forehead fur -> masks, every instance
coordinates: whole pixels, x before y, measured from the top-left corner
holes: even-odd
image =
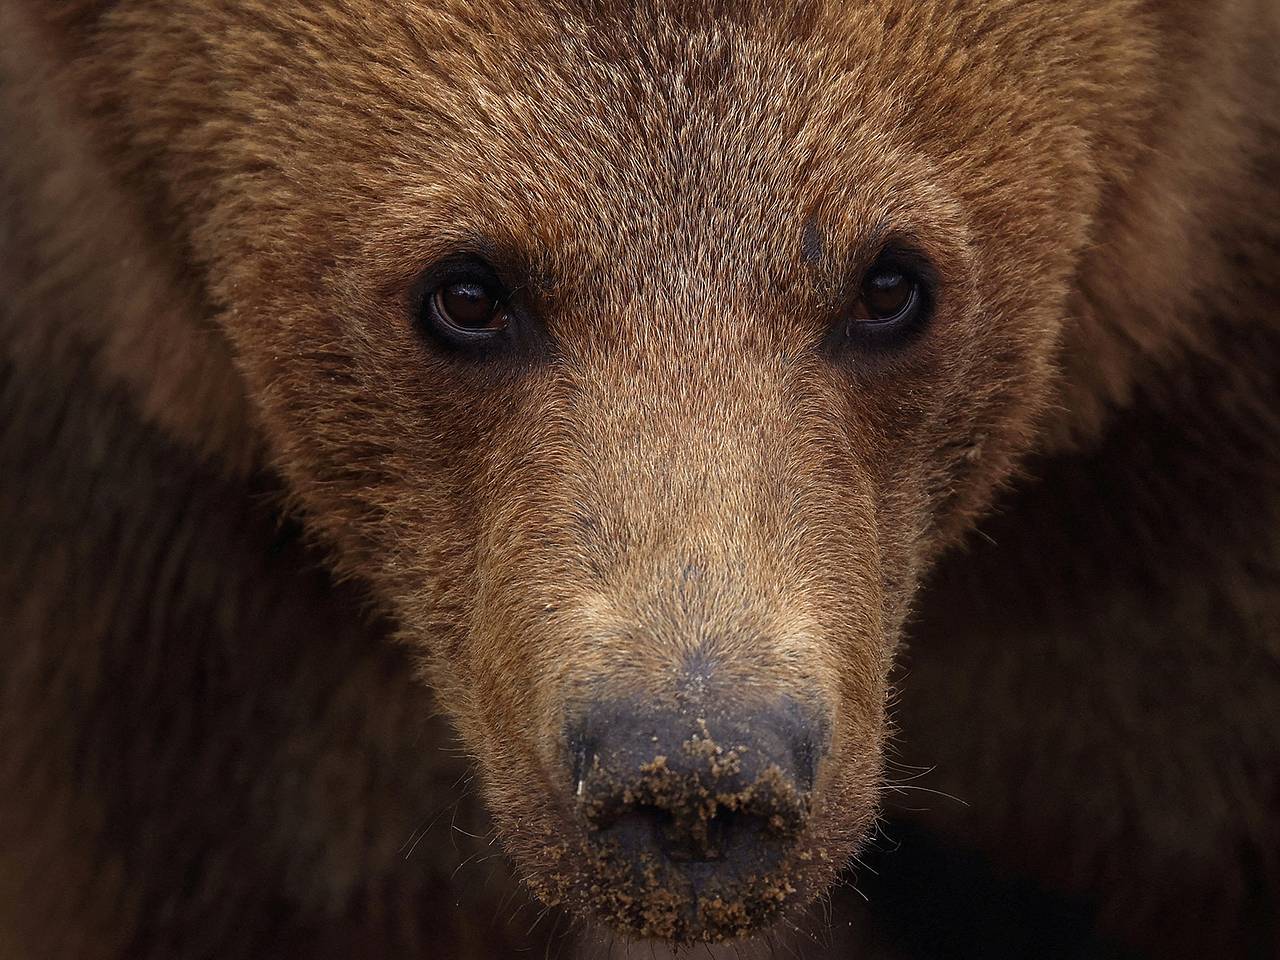
[[[227,220],[271,224],[277,236],[266,251],[238,242],[218,254],[234,259],[287,248],[323,230],[334,256],[403,258],[393,269],[415,267],[433,251],[485,239],[531,261],[531,273],[555,276],[613,262],[639,238],[663,244],[654,265],[685,257],[726,257],[777,264],[796,257],[805,213],[820,214],[835,254],[864,242],[869,228],[920,215],[903,197],[903,184],[923,184],[966,207],[977,229],[996,227],[1011,208],[1056,242],[1081,242],[1088,208],[1098,195],[1096,152],[1127,114],[1125,75],[1142,66],[1113,2],[1103,12],[1055,3],[878,3],[800,4],[781,17],[766,4],[560,3],[505,2],[424,4],[190,5],[175,9],[120,8],[120,19],[164,17],[172,26],[133,55],[131,87],[140,92],[135,136],[184,157],[185,171],[208,169],[220,183],[194,199],[208,220],[196,228],[211,247],[249,228],[226,230]],[[188,174],[174,191],[205,188]],[[1102,65],[1088,72],[1076,69],[1083,57]]]

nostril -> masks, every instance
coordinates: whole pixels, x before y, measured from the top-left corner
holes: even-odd
[[[809,738],[803,738],[797,745],[795,751],[795,759],[797,784],[801,790],[808,792],[812,790],[814,786],[819,752],[813,740]]]
[[[580,724],[568,733],[567,741],[570,764],[571,781],[574,786],[576,796],[580,798],[583,792],[585,779],[591,767],[591,761],[596,752],[596,747]]]

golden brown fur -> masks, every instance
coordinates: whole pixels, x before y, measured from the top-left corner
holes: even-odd
[[[404,866],[396,846],[450,797],[424,690],[408,683],[414,660],[473,757],[504,848],[536,895],[588,917],[596,895],[559,799],[564,716],[591,691],[671,697],[671,676],[693,657],[714,662],[724,696],[811,698],[837,717],[791,909],[825,888],[869,831],[883,786],[890,672],[914,607],[897,717],[905,758],[938,765],[930,784],[971,802],[929,827],[1047,885],[1094,899],[1103,934],[1158,955],[1256,955],[1274,945],[1280,750],[1280,421],[1277,385],[1277,15],[1271,3],[953,1],[801,4],[637,2],[1,3],[5,222],[3,327],[5,541],[17,545],[0,597],[10,623],[0,729],[13,747],[0,770],[0,952],[21,957],[408,952],[435,937],[474,942],[493,907],[463,901],[448,831]],[[509,362],[461,361],[430,346],[410,320],[422,269],[458,249],[484,248],[518,275],[545,335]],[[873,358],[831,348],[829,332],[851,278],[891,235],[927,253],[941,278],[936,322],[908,351]],[[270,549],[286,503],[348,588],[331,587],[301,544]],[[392,649],[361,614],[364,595],[404,643]],[[980,521],[993,541],[958,543]]]

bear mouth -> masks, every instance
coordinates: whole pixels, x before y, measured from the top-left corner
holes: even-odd
[[[593,917],[613,929],[636,939],[658,939],[680,944],[729,941],[754,935],[776,924],[796,901],[801,882],[791,858],[775,860],[765,853],[756,865],[736,864],[728,869],[718,861],[677,862],[647,853],[635,859],[614,843],[592,845],[587,868],[592,876],[584,893]]]

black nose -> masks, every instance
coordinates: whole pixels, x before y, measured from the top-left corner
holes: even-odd
[[[575,795],[591,841],[642,868],[656,862],[713,877],[765,873],[779,863],[804,829],[817,760],[825,738],[794,701],[787,700],[764,707],[703,710],[657,707],[631,701],[597,702],[584,711],[569,733]]]

